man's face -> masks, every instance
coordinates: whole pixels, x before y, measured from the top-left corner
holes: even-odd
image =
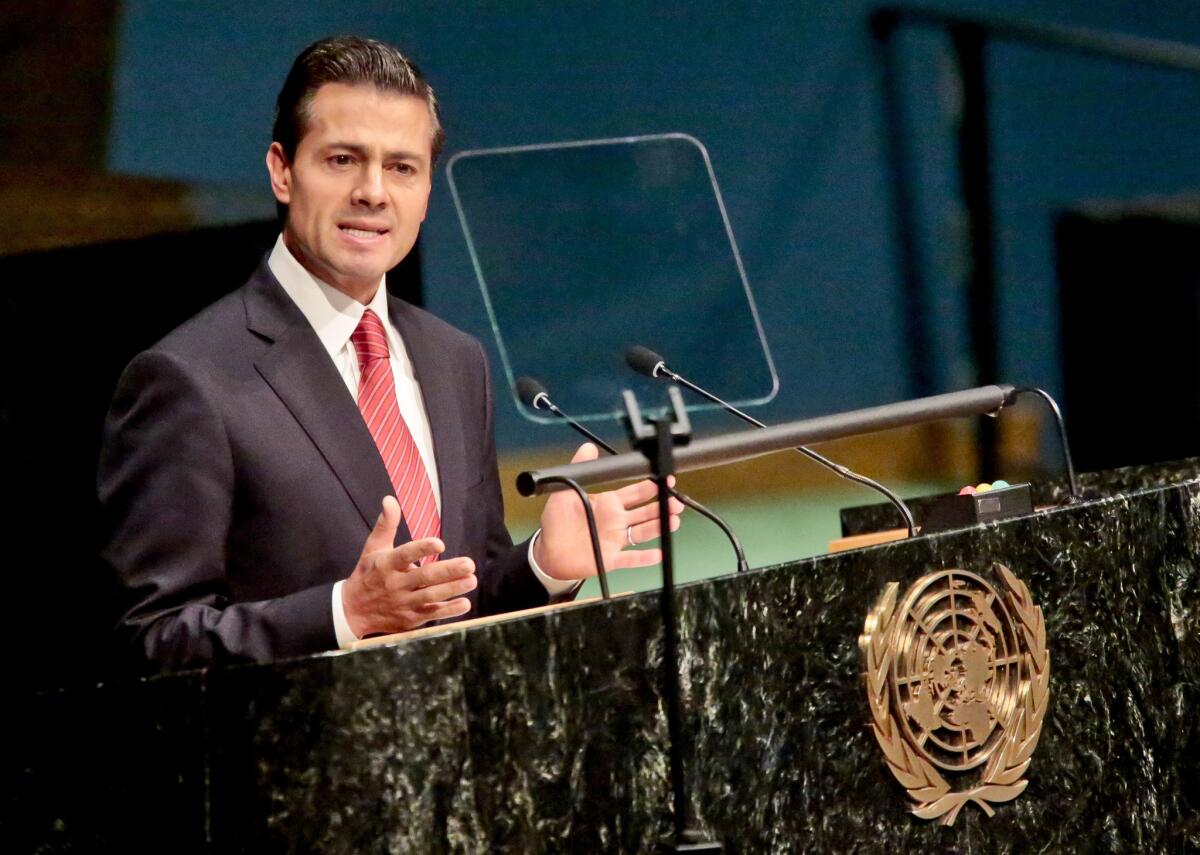
[[[373,86],[330,83],[319,88],[310,103],[308,124],[290,164],[279,143],[272,143],[266,159],[277,201],[289,206],[283,237],[290,251],[315,276],[364,303],[373,296],[383,274],[401,261],[411,250],[425,216],[431,185],[432,155],[432,122],[426,103],[420,98],[383,91]]]

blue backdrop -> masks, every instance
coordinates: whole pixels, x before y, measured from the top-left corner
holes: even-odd
[[[266,0],[240,8],[210,0],[163,3],[129,0],[122,5],[109,159],[112,170],[259,191],[262,199],[219,217],[270,215],[272,208],[263,164],[274,97],[293,56],[308,42],[333,32],[357,32],[395,42],[420,63],[442,98],[449,150],[683,130],[703,140],[711,153],[780,375],[780,393],[760,416],[778,420],[879,403],[910,395],[910,368],[892,250],[876,69],[862,0],[730,4],[705,0],[684,4],[383,3],[349,0],[328,6]],[[1200,79],[1016,47],[998,47],[991,56],[1000,292],[999,338],[1003,379],[1059,389],[1058,324],[1051,229],[1054,212],[1084,201],[1187,193],[1200,186]],[[962,223],[953,150],[956,83],[945,40],[928,33],[904,37],[904,87],[920,184],[921,256],[929,272],[939,390],[969,384],[962,273]],[[1200,43],[1200,5],[1187,0],[1152,2],[1017,0],[1002,3],[962,0],[940,7],[966,13],[1000,14]],[[484,310],[443,175],[438,175],[423,240],[429,307],[492,344]],[[502,397],[497,421],[502,449],[545,441]]]

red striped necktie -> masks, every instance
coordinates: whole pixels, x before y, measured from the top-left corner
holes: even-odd
[[[440,518],[429,478],[411,433],[398,408],[386,334],[382,322],[374,312],[367,308],[350,339],[357,353],[361,372],[358,396],[358,405],[383,459],[413,539],[440,536]]]

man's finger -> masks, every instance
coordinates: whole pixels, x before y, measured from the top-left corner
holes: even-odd
[[[662,549],[656,548],[634,550],[630,549],[624,550],[616,556],[611,569],[619,569],[651,566],[662,562]]]
[[[614,492],[626,508],[632,508],[646,503],[656,499],[658,492],[657,484],[650,480],[643,480],[618,489]]]
[[[443,583],[473,575],[475,571],[474,561],[467,557],[461,557],[442,561],[433,562],[411,570],[404,574],[406,586],[413,588],[422,588]]]
[[[659,520],[659,512],[657,503],[649,503],[627,511],[625,517],[626,525],[636,525],[651,520]],[[673,497],[669,504],[670,512],[673,517],[677,517],[684,511],[684,505]]]
[[[391,549],[381,557],[380,561],[382,569],[393,570],[404,570],[427,556],[440,554],[445,548],[444,542],[437,538],[423,538],[418,540],[408,542]]]
[[[661,525],[659,519],[656,519],[637,525],[632,526],[632,534],[634,543],[639,545],[657,539],[661,534]],[[671,531],[677,531],[681,522],[678,517],[671,517]]]
[[[361,554],[365,555],[382,550],[393,548],[396,534],[401,518],[401,511],[398,501],[392,496],[387,496],[383,499],[381,512],[366,540]]]
[[[406,614],[411,617],[406,623],[403,631],[413,630],[427,625],[435,621],[457,616],[464,614],[470,610],[470,601],[465,598],[459,598],[442,602],[432,603],[407,609]]]
[[[439,620],[464,614],[470,610],[471,605],[469,600],[465,598],[458,598],[441,602],[431,603],[420,606],[414,610],[426,621]]]
[[[599,454],[599,449],[593,443],[585,442],[577,449],[570,462],[573,463],[583,462],[597,459]]]
[[[474,574],[443,583],[424,587],[410,593],[412,608],[440,602],[459,597],[475,589],[478,583]]]

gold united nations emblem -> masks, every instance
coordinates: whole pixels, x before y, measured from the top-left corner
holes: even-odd
[[[868,616],[860,639],[873,731],[892,772],[916,803],[915,815],[952,825],[963,806],[973,801],[991,817],[994,803],[1013,800],[1027,787],[1026,773],[1039,737],[1049,698],[1049,661],[1042,610],[1033,601],[1027,587],[1006,566],[994,564],[1003,593],[978,574],[952,568],[924,575],[897,602],[898,583],[889,583]],[[942,772],[949,773],[959,787],[955,790]]]

